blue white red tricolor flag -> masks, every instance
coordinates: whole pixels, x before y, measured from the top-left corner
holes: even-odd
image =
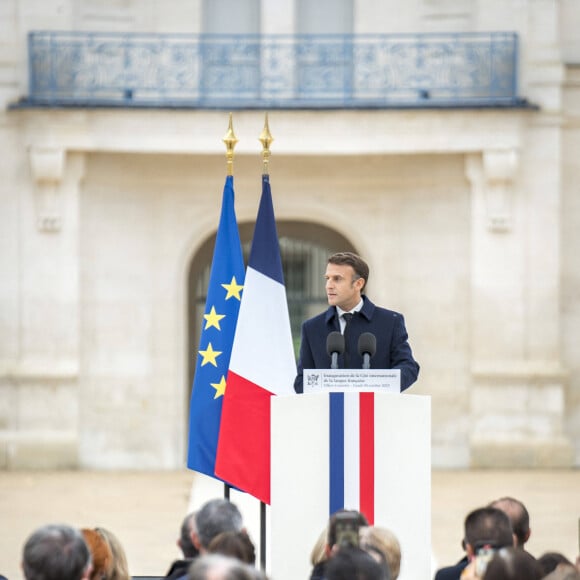
[[[329,393],[329,516],[341,509],[351,509],[359,511],[365,515],[371,526],[374,522],[374,491],[375,469],[374,446],[374,393],[370,392]]]
[[[264,174],[262,182],[262,193],[249,260],[227,379],[227,389],[224,397],[215,472],[218,477],[264,502],[270,504],[270,399],[272,395],[292,394],[296,368],[286,294],[271,192],[268,176]]]
[[[187,464],[190,469],[215,477],[215,462],[222,409],[223,395],[226,389],[226,381],[245,275],[242,250],[234,207],[233,176],[228,176],[224,187],[220,220],[217,232],[204,315],[190,404],[189,439]]]

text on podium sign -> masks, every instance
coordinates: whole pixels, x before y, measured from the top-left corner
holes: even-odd
[[[400,369],[304,369],[303,374],[303,393],[321,392],[359,391],[377,391],[389,393],[400,393]]]

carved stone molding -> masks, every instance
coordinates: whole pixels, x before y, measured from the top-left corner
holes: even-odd
[[[58,232],[62,226],[62,204],[60,188],[64,172],[66,153],[63,149],[38,147],[32,147],[29,151],[30,164],[32,176],[35,183],[36,196],[36,210],[37,226],[40,231],[49,232]]]
[[[481,157],[467,156],[466,174],[472,185],[481,187],[484,194],[487,224],[489,229],[496,232],[505,232],[511,229],[513,221],[513,207],[514,185],[519,169],[519,155],[516,149],[511,149],[484,150]]]
[[[508,149],[504,150],[489,150],[483,152],[483,163],[484,177],[486,184],[486,198],[488,225],[493,231],[505,231],[510,229],[513,221],[513,191],[519,165],[519,158],[516,149]]]

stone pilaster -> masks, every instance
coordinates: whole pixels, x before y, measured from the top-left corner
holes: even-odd
[[[535,248],[537,236],[551,238],[557,223],[553,215],[545,215],[544,231],[530,232],[530,225],[537,210],[529,212],[529,205],[538,202],[531,191],[522,191],[520,176],[521,171],[518,152],[513,149],[487,151],[467,157],[466,170],[472,186],[471,279],[471,357],[472,363],[470,461],[472,467],[563,467],[572,465],[572,448],[564,433],[564,388],[566,375],[560,361],[557,327],[558,321],[553,305],[558,303],[558,284],[553,282],[541,296],[545,314],[552,314],[543,329],[537,327],[538,293],[534,291],[535,267],[530,264],[530,254]],[[537,256],[539,260],[550,259],[558,263],[557,246],[547,245],[550,257]],[[543,334],[540,338],[529,336],[534,328]],[[543,342],[543,348],[537,349],[537,341]],[[543,211],[551,211],[547,203]]]
[[[79,389],[79,199],[80,186],[84,173],[84,155],[76,153],[66,153],[63,149],[32,146],[29,150],[31,177],[28,194],[23,196],[20,227],[23,241],[20,253],[20,323],[17,358],[7,370],[6,376],[12,386],[14,411],[8,424],[0,433],[0,461],[5,468],[75,467],[78,463]]]

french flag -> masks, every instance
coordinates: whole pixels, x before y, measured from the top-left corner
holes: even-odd
[[[357,510],[366,517],[371,526],[374,522],[374,484],[375,478],[374,435],[374,392],[337,392],[329,394],[329,516],[341,509]]]
[[[262,193],[248,265],[232,350],[223,403],[215,469],[215,473],[220,479],[268,504],[270,503],[270,399],[273,395],[294,394],[293,383],[296,373],[296,367],[284,280],[269,179],[265,174],[262,180]]]

